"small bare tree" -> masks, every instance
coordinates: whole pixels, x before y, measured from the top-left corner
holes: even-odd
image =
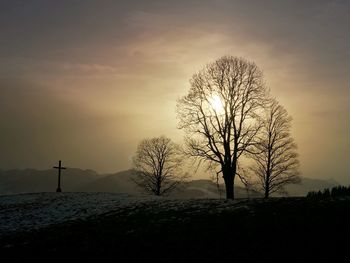
[[[133,181],[146,192],[159,196],[168,193],[176,187],[185,177],[181,175],[181,168],[182,160],[180,147],[165,136],[158,137],[149,139],[145,139],[138,145],[136,154],[133,160],[134,166],[136,172],[136,176]]]
[[[238,162],[239,158],[249,150],[259,130],[259,126],[257,121],[258,113],[266,94],[266,90],[263,80],[263,74],[255,64],[244,59],[230,56],[225,56],[209,64],[198,73],[193,76],[190,82],[191,87],[187,95],[183,97],[178,101],[177,108],[180,129],[184,129],[187,135],[186,142],[188,155],[198,158],[202,160],[215,163],[219,168],[224,180],[227,199],[234,199],[234,183],[237,172]]]
[[[263,126],[260,131],[259,138],[255,146],[255,152],[252,156],[254,163],[251,169],[258,178],[257,184],[264,193],[264,197],[267,198],[273,193],[278,192],[283,192],[285,184],[296,183],[300,182],[299,171],[298,172],[299,166],[298,155],[296,151],[297,147],[290,133],[292,119],[287,112],[276,100],[272,99],[266,108],[265,117],[263,120]]]

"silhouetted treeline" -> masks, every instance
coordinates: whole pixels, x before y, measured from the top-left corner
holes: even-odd
[[[331,188],[332,189],[327,188],[322,191],[312,191],[308,192],[307,197],[310,198],[320,198],[339,197],[350,196],[350,186],[346,187],[347,186],[338,186]]]

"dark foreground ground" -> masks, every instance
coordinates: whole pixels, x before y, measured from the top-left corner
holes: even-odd
[[[96,260],[103,262],[110,258],[115,262],[217,262],[221,261],[228,262],[315,262],[328,260],[332,262],[349,262],[350,252],[350,200],[312,200],[304,198],[279,198],[267,201],[261,200],[248,200],[234,201],[217,200],[201,202],[196,200],[184,201],[162,201],[162,205],[155,201],[143,203],[136,208],[130,207],[109,212],[97,217],[60,224],[33,231],[4,235],[0,239],[1,258],[7,260],[2,262],[26,262],[30,259],[50,261],[78,259],[78,262]],[[217,204],[225,203],[224,209]]]

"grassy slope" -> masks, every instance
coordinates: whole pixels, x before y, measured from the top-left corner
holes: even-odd
[[[303,198],[279,198],[267,201],[261,200],[245,200],[234,202],[216,200],[208,201],[169,201],[168,205],[161,202],[142,203],[137,207],[130,207],[111,212],[98,217],[54,226],[31,233],[25,233],[4,237],[0,240],[1,254],[16,260],[23,258],[37,258],[48,259],[47,256],[68,258],[68,252],[81,259],[85,257],[91,259],[95,257],[100,259],[111,255],[114,259],[145,261],[151,259],[156,262],[176,262],[180,261],[211,262],[222,260],[233,262],[255,261],[263,259],[276,262],[327,259],[341,258],[346,253],[348,244],[347,239],[350,233],[350,200],[310,200]]]

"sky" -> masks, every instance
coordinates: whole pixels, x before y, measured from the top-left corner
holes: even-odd
[[[171,1],[163,0],[138,1],[44,0],[0,0],[0,169],[51,168],[60,158],[66,166],[95,170],[102,173],[114,172],[130,168],[132,157],[140,140],[164,134],[180,144],[184,134],[178,129],[175,108],[176,100],[188,91],[190,77],[208,63],[224,55],[241,56],[253,61],[263,70],[266,83],[272,93],[285,107],[293,118],[293,135],[297,143],[300,156],[302,177],[326,179],[332,178],[341,183],[350,184],[350,33],[350,5],[349,1],[296,1],[278,0],[274,1],[184,0]]]

